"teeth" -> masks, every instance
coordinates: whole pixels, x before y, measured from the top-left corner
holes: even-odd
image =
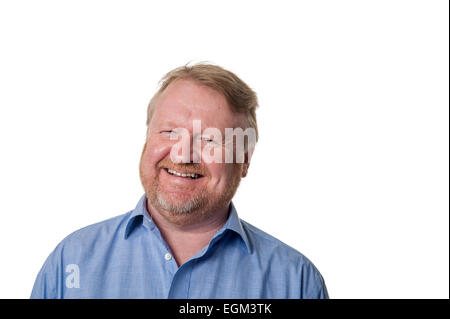
[[[182,177],[189,177],[195,179],[199,177],[199,175],[197,174],[191,173],[193,174],[187,173],[189,174],[181,173],[177,172],[170,169],[167,169],[170,174]]]

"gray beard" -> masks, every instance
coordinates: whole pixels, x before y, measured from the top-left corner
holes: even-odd
[[[157,190],[156,199],[160,207],[166,211],[170,212],[174,214],[190,214],[198,210],[207,203],[206,199],[202,197],[204,196],[199,196],[192,198],[181,204],[169,204],[163,197],[161,193]]]
[[[187,199],[177,204],[173,204],[164,197],[164,192],[160,190],[158,181],[154,180],[145,188],[146,183],[141,174],[141,180],[147,194],[147,198],[155,208],[158,207],[174,216],[195,216],[199,217],[208,213],[208,211],[213,211],[221,208],[229,202],[233,197],[240,183],[241,179],[239,175],[235,175],[228,188],[224,194],[218,198],[212,194],[208,194],[206,190],[195,196]]]

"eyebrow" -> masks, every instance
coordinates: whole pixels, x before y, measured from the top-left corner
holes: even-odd
[[[170,120],[167,121],[160,121],[155,128],[156,129],[158,130],[162,128],[170,128],[183,127],[179,125]]]
[[[164,124],[170,126],[179,126],[177,125],[171,120],[166,120],[161,122]]]

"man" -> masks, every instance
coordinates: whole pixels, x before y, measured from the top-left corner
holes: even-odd
[[[76,231],[61,242],[48,258],[37,277],[31,298],[328,298],[326,286],[319,272],[309,260],[297,251],[251,225],[239,219],[232,201],[241,179],[247,175],[254,145],[258,137],[255,111],[257,106],[256,94],[234,74],[218,66],[207,64],[179,67],[162,78],[162,85],[149,104],[147,118],[147,138],[140,161],[140,177],[145,192],[135,209],[125,214]]]

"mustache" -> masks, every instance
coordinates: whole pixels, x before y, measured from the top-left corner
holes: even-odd
[[[200,164],[198,163],[174,163],[170,160],[168,159],[164,159],[157,164],[158,169],[162,168],[166,168],[180,172],[192,174],[196,174],[204,176],[208,176],[209,174],[206,168]]]

